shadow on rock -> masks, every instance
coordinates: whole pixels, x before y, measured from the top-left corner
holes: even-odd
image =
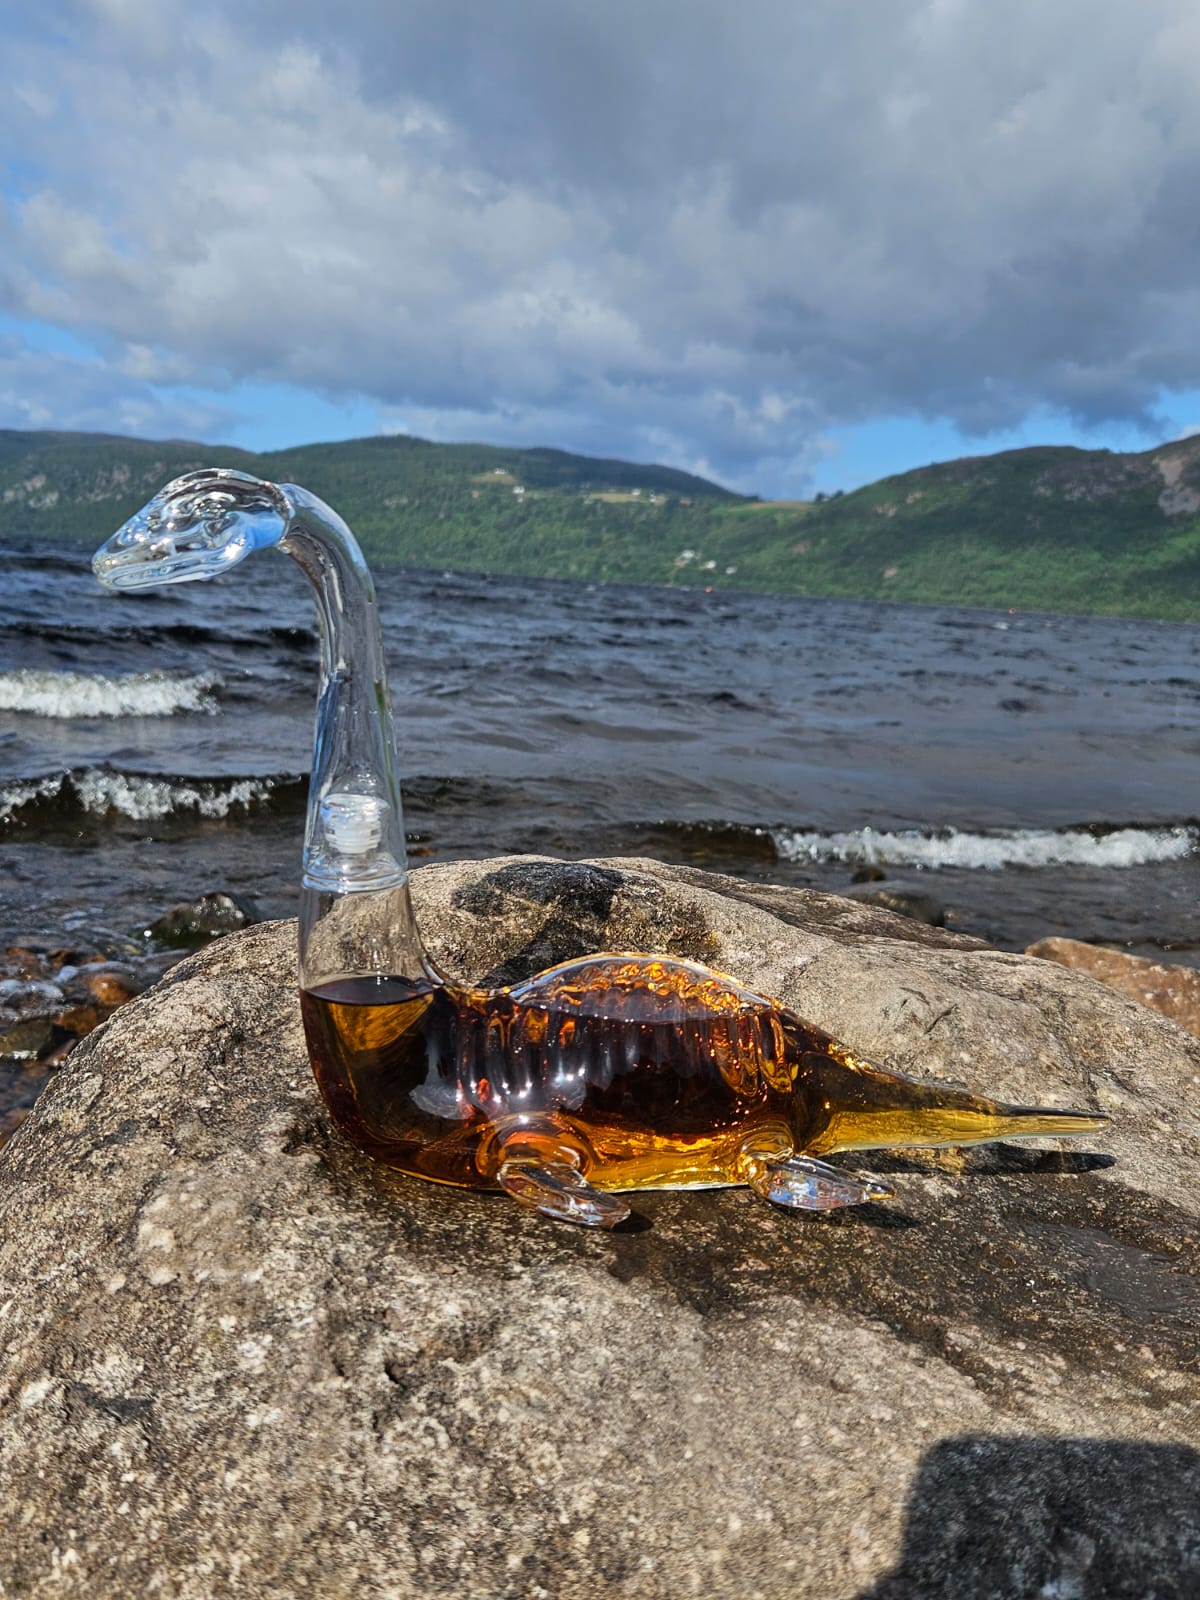
[[[1125,1443],[1115,1440],[964,1436],[943,1441],[926,1455],[910,1497],[900,1566],[862,1593],[859,1600],[933,1600],[937,1597],[987,1596],[989,1600],[1027,1600],[1034,1596],[1076,1600],[1173,1600],[1200,1595],[1200,1454],[1188,1447]]]

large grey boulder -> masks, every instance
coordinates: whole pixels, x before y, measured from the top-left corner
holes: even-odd
[[[856,1161],[893,1176],[896,1201],[818,1218],[780,1213],[743,1190],[638,1196],[639,1226],[600,1236],[523,1211],[505,1197],[457,1193],[385,1173],[332,1130],[308,1073],[295,1001],[294,926],[275,923],[230,936],[191,958],[82,1043],[0,1161],[0,1514],[0,1594],[18,1596],[294,1597],[749,1597],[1178,1596],[1200,1594],[1200,1285],[1197,1278],[1200,1040],[1085,976],[827,895],[751,885],[645,861],[575,865],[524,860],[425,867],[413,889],[432,952],[453,971],[507,980],[592,948],[654,948],[707,960],[783,1000],[883,1063],[1011,1098],[1106,1108],[1114,1130],[1082,1150],[1014,1146]]]

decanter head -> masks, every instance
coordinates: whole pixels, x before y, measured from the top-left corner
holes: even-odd
[[[101,548],[93,558],[93,571],[106,588],[131,590],[212,578],[232,567],[255,550],[280,544],[295,511],[281,487],[232,469],[202,469],[173,480],[127,522]]]

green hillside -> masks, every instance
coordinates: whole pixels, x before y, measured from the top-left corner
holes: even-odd
[[[763,574],[789,571],[791,587],[822,594],[1189,619],[1200,618],[1200,438],[1192,438],[1137,455],[1045,447],[958,460],[899,475],[815,507],[804,521],[768,506],[727,512],[720,520],[728,528],[757,518],[775,524],[739,562],[739,579],[760,586]]]
[[[104,436],[0,431],[0,531],[6,536],[57,537],[99,542],[170,477],[201,465],[231,465],[282,481],[300,482],[338,507],[375,561],[532,575],[745,588],[823,595],[1200,619],[1200,437],[1180,441],[1136,455],[1046,446],[920,468],[823,502],[765,502],[736,496],[705,480],[669,468],[596,460],[559,451],[434,444],[404,436],[372,438],[261,454],[175,441],[154,443]]]
[[[406,564],[527,574],[662,581],[688,535],[674,531],[677,520],[695,530],[714,506],[749,503],[706,480],[676,469],[589,458],[549,449],[520,450],[480,445],[438,445],[406,436],[376,437],[261,454],[178,441],[148,442],[97,435],[0,431],[0,535],[100,542],[169,479],[201,466],[232,466],[273,480],[298,482],[329,501],[350,523],[372,559]]]

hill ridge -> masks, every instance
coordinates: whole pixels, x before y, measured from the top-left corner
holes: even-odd
[[[200,465],[227,465],[304,485],[334,504],[354,527],[371,559],[423,567],[598,580],[740,588],[842,597],[1200,620],[1200,435],[1161,443],[1140,452],[1091,451],[1072,445],[1029,446],[922,466],[821,502],[769,502],[739,495],[681,469],[581,456],[553,448],[433,443],[406,435],[386,435],[259,453],[182,441],[145,441],[110,435],[0,430],[0,535],[101,541],[168,479]]]

